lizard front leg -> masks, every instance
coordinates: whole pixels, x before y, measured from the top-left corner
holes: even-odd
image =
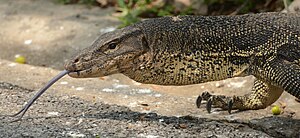
[[[213,107],[221,108],[225,110],[228,110],[230,114],[232,109],[243,110],[252,110],[261,109],[265,108],[275,102],[280,96],[283,92],[283,89],[270,84],[264,82],[260,80],[255,80],[254,84],[252,88],[252,92],[248,94],[241,96],[235,96],[229,97],[231,96],[217,95],[213,95],[208,92],[205,92],[197,98],[196,104],[199,109],[201,102],[201,101],[205,100],[207,101],[206,108],[208,112],[210,112],[213,105]]]

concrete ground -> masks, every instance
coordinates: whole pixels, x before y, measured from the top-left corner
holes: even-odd
[[[122,75],[115,75],[101,78],[87,79],[75,79],[67,76],[63,78],[50,88],[29,110],[22,121],[16,122],[8,122],[15,118],[6,116],[16,112],[49,80],[61,71],[65,61],[82,48],[89,46],[97,36],[118,26],[119,22],[111,16],[113,9],[102,9],[95,7],[91,8],[81,5],[59,5],[47,0],[31,0],[13,1],[0,0],[0,112],[0,137],[135,137],[239,137],[300,137],[300,103],[295,101],[295,98],[285,92],[274,105],[285,106],[282,114],[274,117],[271,112],[271,106],[265,109],[232,113],[232,114],[216,109],[209,115],[203,106],[199,109],[195,107],[195,101],[198,95],[205,91],[211,91],[216,94],[233,95],[242,95],[249,92],[253,83],[253,77],[237,78],[222,81],[178,87],[170,86],[146,85],[135,82]],[[27,59],[27,64],[19,64],[14,62],[15,55],[24,55]]]

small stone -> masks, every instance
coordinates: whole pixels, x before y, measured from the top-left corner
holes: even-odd
[[[101,90],[104,92],[114,92],[116,90],[109,88],[105,88]]]
[[[8,64],[8,66],[12,67],[16,66],[16,63],[12,63]]]
[[[154,97],[161,97],[163,95],[159,94],[155,94]]]
[[[59,83],[61,84],[65,85],[69,83],[65,81],[64,81]]]
[[[183,129],[186,129],[187,127],[187,125],[185,124],[179,124],[179,127]]]
[[[147,93],[151,93],[151,90],[149,89],[140,89],[139,88],[138,93],[144,94]]]
[[[26,45],[30,45],[32,42],[32,40],[25,40],[24,43]]]
[[[84,87],[77,87],[76,90],[80,91],[84,89]]]
[[[51,116],[58,116],[60,114],[57,112],[48,112],[48,115]]]

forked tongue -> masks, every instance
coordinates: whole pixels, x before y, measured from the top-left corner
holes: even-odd
[[[58,74],[58,75],[54,77],[43,87],[38,91],[34,97],[30,99],[30,100],[20,111],[13,115],[11,115],[11,117],[15,117],[19,115],[20,115],[17,119],[12,121],[13,122],[21,120],[24,115],[31,106],[45,91],[57,81],[64,76],[69,73],[70,73],[70,71],[64,70],[63,71]]]

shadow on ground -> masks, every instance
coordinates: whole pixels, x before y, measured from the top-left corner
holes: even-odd
[[[1,115],[0,133],[2,137],[48,137],[85,136],[96,136],[105,137],[109,136],[126,137],[148,137],[146,136],[175,137],[296,137],[300,135],[300,121],[299,119],[293,119],[285,117],[267,117],[259,119],[253,119],[246,122],[240,122],[236,120],[217,120],[205,118],[189,116],[184,116],[180,117],[159,115],[155,113],[147,113],[135,112],[124,106],[110,105],[99,102],[95,102],[85,101],[77,97],[53,96],[45,94],[29,111],[22,121],[16,122],[7,122],[15,118],[7,117],[3,114]],[[6,108],[20,108],[25,99],[30,98],[34,91],[14,85],[8,83],[0,82],[1,101],[1,105],[6,104]],[[14,93],[24,94],[19,98],[21,96],[8,96]],[[48,112],[56,108],[60,112]]]

